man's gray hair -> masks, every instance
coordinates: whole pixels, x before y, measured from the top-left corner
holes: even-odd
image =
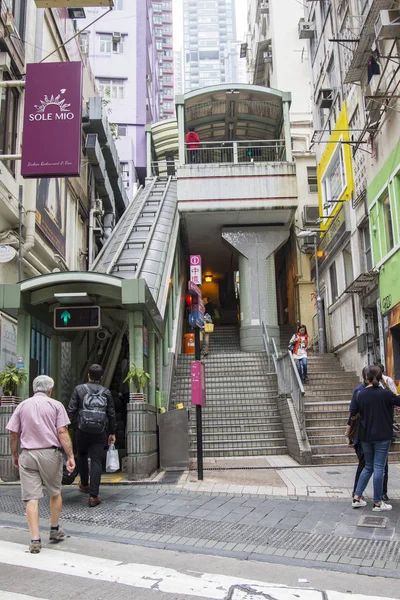
[[[33,386],[33,391],[34,393],[41,392],[48,394],[54,387],[54,380],[50,377],[46,375],[40,375],[34,379],[32,386]]]

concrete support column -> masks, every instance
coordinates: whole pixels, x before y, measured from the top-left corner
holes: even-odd
[[[24,358],[25,369],[27,373],[27,380],[20,388],[17,393],[24,399],[29,398],[29,386],[30,364],[31,333],[31,316],[23,312],[19,312],[18,317],[17,351],[17,356],[22,355]]]
[[[152,137],[151,128],[150,124],[145,126],[146,140],[146,176],[151,178],[152,174]]]
[[[185,125],[184,102],[184,95],[177,95],[175,101],[178,126],[178,137],[179,159],[179,164],[184,166],[185,162]]]
[[[292,151],[291,132],[290,115],[289,110],[290,112],[291,95],[287,94],[290,98],[283,98],[283,109],[284,127],[284,131],[286,151],[286,162],[293,162]]]
[[[171,348],[173,344],[173,295],[171,292],[170,295],[168,305],[168,348]]]
[[[271,336],[279,343],[279,332],[277,312],[275,269],[275,252],[282,246],[289,236],[289,231],[265,226],[267,227],[229,227],[223,228],[222,236],[239,254],[240,292],[240,344],[242,350],[251,352],[264,350],[262,335],[262,322],[266,325]]]
[[[55,383],[55,388],[53,392],[53,397],[59,400],[61,399],[61,338],[56,335],[52,335],[50,343],[50,376],[54,379]],[[75,355],[79,356],[78,351]]]
[[[143,315],[141,311],[130,311],[128,314],[129,346],[129,365],[135,364],[138,367],[143,368]],[[130,382],[130,392],[137,392],[133,387],[132,382]]]
[[[156,359],[155,352],[156,348],[155,341],[155,331],[150,331],[148,335],[149,336],[148,345],[148,356],[149,372],[151,379],[151,384],[147,388],[147,399],[148,403],[155,407],[156,403]]]

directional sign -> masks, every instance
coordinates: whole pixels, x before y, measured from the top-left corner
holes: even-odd
[[[202,270],[201,255],[190,255],[190,281],[196,284],[201,285],[202,281]]]
[[[200,312],[203,316],[205,313],[205,308],[204,303],[201,297],[198,296],[194,298],[192,304],[192,311],[195,312]]]
[[[204,324],[204,319],[203,315],[199,312],[192,312],[189,316],[189,322],[193,327],[197,327],[202,328]]]
[[[54,314],[54,329],[59,330],[85,330],[98,329],[101,327],[100,310],[100,306],[72,306],[70,307],[60,307],[55,309]]]
[[[188,284],[188,290],[191,295],[196,295],[200,297],[201,299],[202,295],[202,292],[200,288],[192,281],[189,281]]]

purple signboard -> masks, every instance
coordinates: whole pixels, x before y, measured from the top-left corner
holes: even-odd
[[[81,124],[82,100],[82,62],[70,62],[60,63],[48,63],[28,64],[26,78],[21,175],[26,178],[47,178],[69,176],[79,176],[80,170],[82,129]]]
[[[206,395],[205,372],[205,365],[203,361],[193,361],[191,364],[191,377],[192,405],[206,406]]]

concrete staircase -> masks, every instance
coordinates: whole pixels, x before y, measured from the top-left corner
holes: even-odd
[[[205,359],[206,373],[207,405],[203,410],[203,445],[205,458],[224,457],[241,457],[258,456],[287,453],[286,442],[277,403],[277,383],[275,374],[268,374],[266,357],[264,353],[246,353],[240,351],[239,340],[239,330],[237,326],[219,326],[210,337],[209,356]],[[181,355],[178,359],[178,364],[174,379],[172,399],[173,403],[183,402],[190,410],[190,459],[196,459],[196,424],[195,409],[191,409],[190,365],[194,355]]]
[[[354,450],[346,445],[344,434],[349,414],[349,406],[354,388],[360,383],[360,377],[353,372],[345,372],[338,358],[333,354],[309,354],[308,361],[309,384],[305,384],[305,412],[306,428],[312,451],[312,460],[314,464],[344,464],[357,462]],[[400,453],[400,442],[395,442],[391,448],[391,458],[399,461]]]

